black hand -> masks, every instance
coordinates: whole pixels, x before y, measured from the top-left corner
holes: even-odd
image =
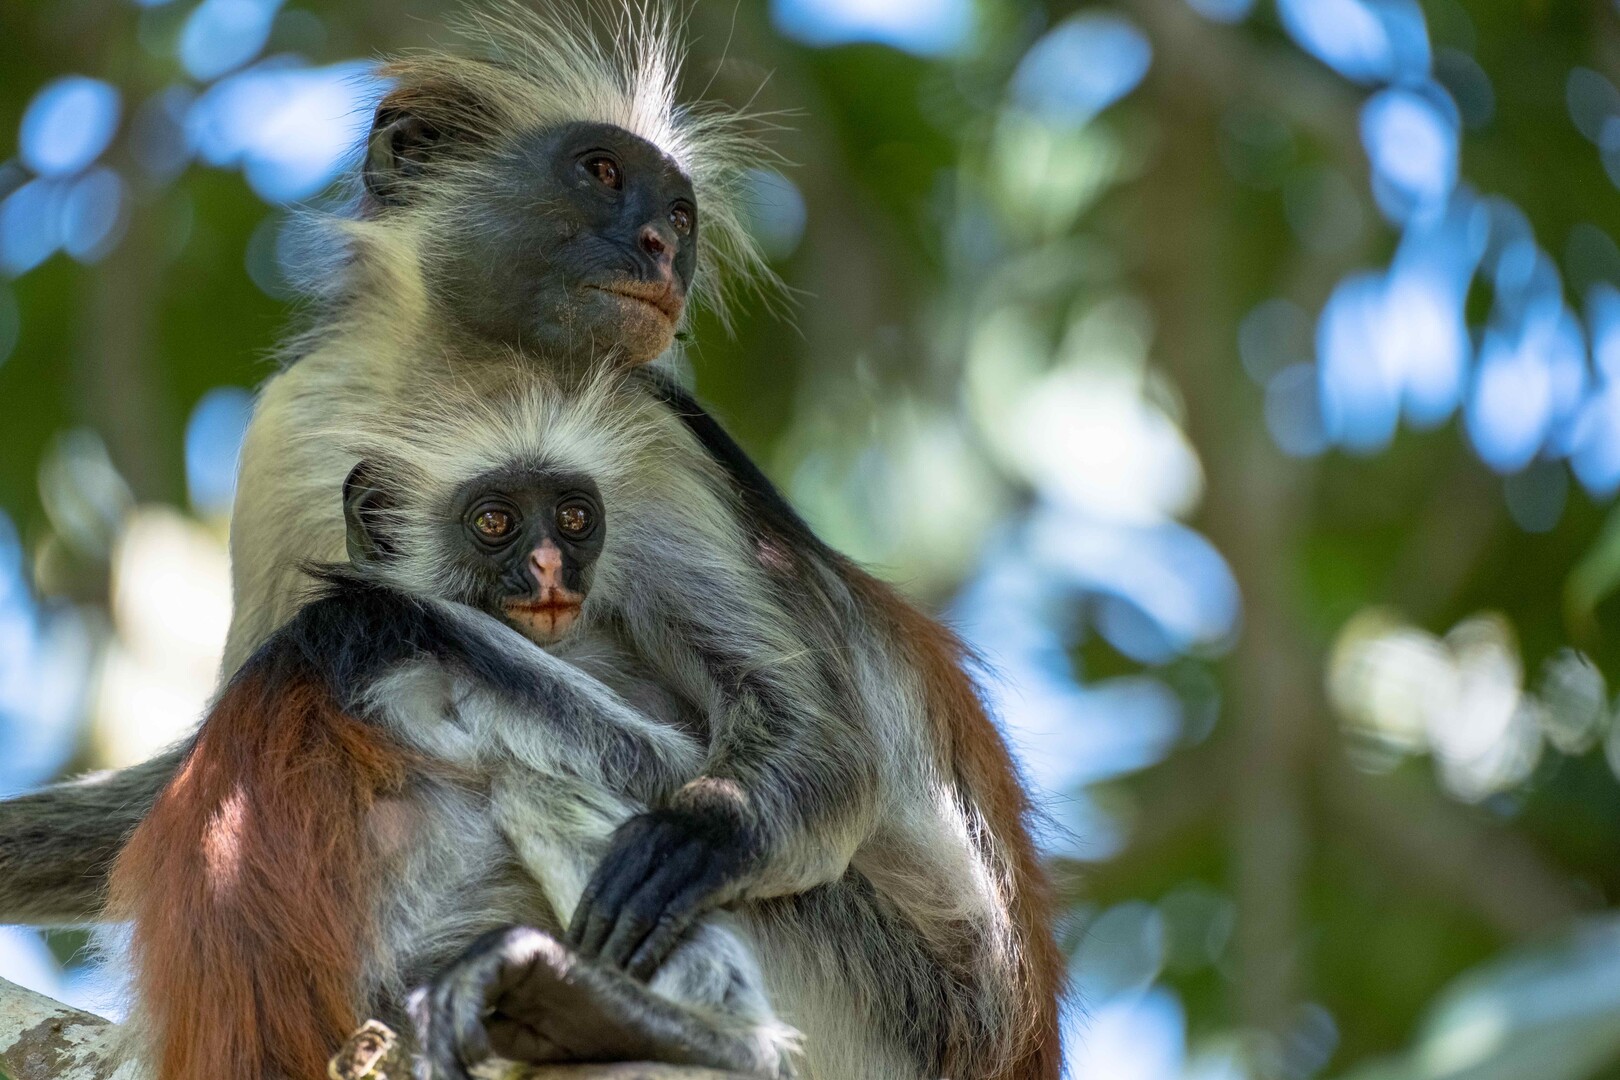
[[[557,1059],[562,1051],[542,1033],[507,1016],[500,1008],[505,998],[521,992],[527,978],[556,964],[555,954],[567,951],[550,935],[532,928],[512,927],[484,934],[458,959],[427,985],[414,993],[409,1004],[425,1076],[437,1080],[471,1080],[470,1069],[493,1055],[524,1062],[542,1062]]]
[[[635,817],[616,830],[605,856],[585,889],[566,938],[583,955],[624,970],[642,980],[650,978],[697,916],[734,896],[737,884],[757,859],[757,846],[748,830],[730,815],[682,810],[658,810]]]

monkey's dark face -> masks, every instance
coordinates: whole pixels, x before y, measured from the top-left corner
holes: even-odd
[[[615,348],[629,364],[646,363],[669,348],[682,318],[697,262],[698,215],[691,183],[672,160],[647,141],[615,126],[598,123],[576,123],[524,135],[490,150],[490,159],[469,167],[465,180],[466,201],[428,242],[423,257],[430,287],[448,316],[483,338],[549,353],[593,359]]]
[[[560,641],[577,621],[590,587],[593,569],[605,540],[605,513],[596,484],[588,477],[541,470],[492,473],[467,485],[457,502],[446,540],[457,553],[458,577],[469,583],[469,595],[462,599],[502,619],[539,645]]]
[[[425,515],[429,520],[411,528],[414,515],[396,496],[397,484],[371,463],[363,461],[352,469],[343,487],[346,544],[353,567],[394,583],[401,579],[444,599],[476,607],[502,620],[540,645],[554,644],[568,634],[581,613],[606,536],[605,512],[597,485],[589,476],[541,467],[513,467],[490,472],[461,486],[445,509]]]

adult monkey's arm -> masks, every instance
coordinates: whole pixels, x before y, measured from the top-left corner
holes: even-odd
[[[38,791],[0,801],[0,924],[67,925],[99,921],[106,896],[107,876],[118,853],[184,758],[186,746],[182,744],[138,765],[50,785]],[[714,418],[666,375],[649,369],[649,380],[684,422],[703,433],[700,439],[712,454],[722,444],[732,449],[716,457],[737,483],[745,507],[765,520],[780,520],[792,510],[781,494],[744,454]]]

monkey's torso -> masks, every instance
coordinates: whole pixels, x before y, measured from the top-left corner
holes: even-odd
[[[369,1014],[405,1029],[406,993],[448,967],[482,934],[520,923],[559,930],[616,827],[699,772],[703,749],[693,737],[629,708],[605,686],[473,609],[413,597],[357,580],[334,579],[248,660],[205,722],[182,774],[133,837],[115,875],[115,903],[134,922],[135,966],[156,1066],[163,1076],[201,1077],[195,1031],[214,1043],[211,1064],[245,1075],[298,1073],[276,1040],[245,1050],[240,1032],[316,1029],[330,1034]],[[891,941],[888,977],[927,978],[928,960],[917,939],[864,883],[854,878],[795,900],[711,914],[690,929],[644,990],[621,973],[614,1001],[657,1031],[678,1028],[665,1058],[769,1078],[921,1080],[926,1074],[908,1043],[910,1017],[893,1008],[858,1007],[844,995],[850,982],[873,978],[858,962],[866,933],[881,932]],[[338,931],[313,957],[299,945],[313,924],[331,921]],[[532,1004],[537,1022],[584,1023],[543,998]],[[302,886],[257,873],[255,868],[293,864],[306,875]],[[215,939],[234,939],[234,964],[223,963]],[[348,988],[336,1011],[328,995],[306,986]],[[280,808],[314,803],[313,812],[290,818]],[[806,1027],[803,1058],[791,1022]]]
[[[951,987],[924,992],[946,1010],[934,1035],[923,1020],[919,1060],[935,1062],[947,1050],[929,1043],[951,1029],[986,1046],[1017,1028],[1015,989],[999,969],[1015,945],[1001,895],[1003,870],[986,864],[974,838],[986,835],[977,811],[941,772],[919,690],[868,609],[827,567],[812,567],[814,589],[795,579],[780,587],[761,566],[757,544],[737,525],[738,509],[727,479],[671,412],[634,383],[590,381],[566,389],[529,367],[488,361],[423,363],[409,386],[389,379],[362,355],[319,350],[273,378],[264,389],[244,450],[231,550],[237,600],[225,665],[238,664],[267,633],[291,616],[306,588],[299,565],[342,558],[344,535],[336,491],[364,441],[349,433],[375,431],[397,417],[422,411],[424,397],[441,394],[466,402],[498,398],[518,385],[558,401],[560,427],[598,427],[596,445],[582,449],[599,469],[615,463],[622,476],[604,480],[612,536],[602,567],[606,590],[633,597],[587,621],[573,655],[650,713],[705,737],[718,691],[676,635],[759,638],[736,643],[745,656],[812,656],[802,700],[828,702],[817,729],[781,734],[811,762],[831,748],[852,752],[869,766],[836,830],[781,862],[777,879],[759,892],[786,897],[858,870],[950,967],[917,975]],[[624,583],[649,577],[691,592],[650,599]],[[783,1014],[814,1037],[816,1025],[784,1008]],[[626,522],[625,501],[645,503]]]
[[[616,937],[629,921],[682,922],[715,905],[747,901],[773,997],[830,1060],[864,1060],[847,1033],[867,1030],[867,1013],[908,1031],[900,1065],[873,1051],[864,1059],[875,1075],[1057,1080],[1061,959],[1053,941],[1045,880],[1024,822],[1029,802],[965,671],[961,644],[939,626],[819,541],[739,448],[689,397],[654,380],[610,384],[569,374],[569,363],[652,360],[685,324],[684,296],[714,299],[722,270],[761,268],[736,192],[757,148],[732,114],[675,107],[673,17],[658,3],[637,6],[610,48],[581,25],[518,6],[481,20],[482,59],[430,53],[386,67],[394,86],[379,104],[361,171],[365,192],[345,233],[342,265],[320,267],[324,305],[317,325],[288,349],[300,359],[265,387],[245,447],[231,542],[235,609],[224,664],[229,676],[298,611],[307,598],[309,563],[340,563],[346,551],[337,495],[364,444],[398,435],[394,449],[409,456],[412,440],[394,431],[403,416],[434,412],[478,429],[516,385],[545,388],[553,399],[510,432],[518,442],[545,434],[544,449],[593,474],[606,470],[628,519],[600,563],[584,631],[605,644],[583,663],[677,731],[697,739],[700,769],[618,831],[597,867],[579,909]],[[317,815],[322,791],[336,805],[364,804],[397,782],[404,763],[367,744],[364,729],[294,696],[215,712],[238,741],[306,761],[275,782],[227,741],[213,775],[191,767],[210,758],[193,754],[169,788],[206,805],[196,792],[210,774],[227,803],[235,774],[270,782],[308,785],[307,798],[280,805],[289,828],[261,835],[271,893],[297,903],[301,884],[335,916],[345,907],[334,883],[311,875],[286,838],[301,829],[345,887],[360,888],[335,854],[362,846],[363,835],[323,835]],[[6,806],[0,831],[0,909],[94,918],[108,864],[180,761],[179,753],[87,786],[62,787]],[[455,428],[428,433],[422,453],[453,466],[464,456]],[[254,925],[248,919],[190,943],[203,950],[225,948]],[[405,593],[433,597],[442,575],[420,572]],[[215,854],[230,848],[231,829],[255,823],[226,813]],[[307,733],[324,754],[302,753],[286,742],[289,732]],[[315,1061],[309,1031],[279,1033]],[[254,722],[270,708],[299,722],[269,727]],[[675,875],[662,872],[682,851],[701,851]],[[335,977],[316,987],[329,998],[348,983]],[[491,833],[470,847],[494,860]],[[169,854],[161,844],[145,845],[157,865]]]

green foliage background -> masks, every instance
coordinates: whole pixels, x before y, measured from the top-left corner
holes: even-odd
[[[1567,647],[1581,650],[1612,683],[1620,679],[1611,505],[1574,487],[1554,528],[1532,535],[1513,523],[1499,478],[1478,460],[1456,420],[1370,456],[1285,457],[1266,431],[1263,394],[1239,362],[1239,323],[1260,301],[1283,295],[1314,315],[1346,272],[1387,262],[1397,239],[1373,208],[1356,115],[1366,92],[1301,52],[1265,4],[1239,26],[1205,21],[1179,0],[1128,0],[1105,8],[1034,0],[980,0],[973,43],[962,55],[926,59],[873,43],[816,48],[783,37],[758,0],[693,5],[690,83],[715,97],[791,113],[774,139],[807,206],[806,232],[777,266],[797,296],[788,318],[750,303],[732,332],[700,319],[693,356],[699,391],[832,539],[942,606],[1035,498],[1026,480],[985,451],[983,499],[966,520],[928,509],[927,491],[905,504],[841,503],[815,476],[856,477],[893,448],[900,406],[953,420],[980,451],[964,389],[976,323],[988,305],[1013,305],[1032,338],[1054,344],[1076,316],[1114,302],[1144,314],[1150,381],[1203,463],[1203,495],[1189,519],[1228,561],[1243,596],[1242,628],[1229,642],[1150,667],[1193,704],[1217,709],[1212,726],[1190,725],[1165,759],[1086,793],[1124,825],[1124,843],[1101,861],[1059,860],[1072,946],[1081,952],[1091,920],[1119,906],[1213,896],[1212,921],[1166,919],[1152,980],[1184,1003],[1191,1075],[1411,1077],[1620,1077],[1620,957],[1610,912],[1620,894],[1620,790],[1600,737],[1569,753],[1548,749],[1521,782],[1473,802],[1450,793],[1422,751],[1370,756],[1326,691],[1332,650],[1353,615],[1382,608],[1435,635],[1482,611],[1506,618],[1527,672]],[[185,505],[183,422],[206,390],[260,382],[289,305],[256,287],[243,264],[253,232],[273,213],[235,172],[195,165],[167,184],[141,179],[122,133],[107,157],[131,178],[133,197],[123,242],[92,266],[59,255],[7,284],[19,311],[19,342],[0,366],[0,505],[18,525],[41,598],[105,605],[108,563],[59,542],[42,498],[41,468],[60,432],[93,429],[138,501]],[[1556,257],[1578,225],[1620,236],[1620,202],[1595,147],[1569,122],[1565,79],[1579,65],[1620,80],[1620,18],[1608,0],[1434,0],[1423,5],[1434,41],[1470,51],[1495,85],[1495,116],[1463,140],[1462,173],[1478,189],[1511,197]],[[1009,75],[1043,29],[1091,9],[1122,13],[1148,36],[1154,59],[1139,88],[1085,127],[1083,154],[1095,183],[1067,185],[1074,207],[1012,199],[1001,176],[1045,169],[1031,145],[1000,136]],[[138,102],[177,78],[171,47],[189,3],[147,8],[88,0],[15,0],[0,7],[0,156],[37,88],[67,71],[104,77]],[[309,0],[323,33],[281,17],[266,51],[296,50],[321,63],[443,40],[441,6],[419,0]],[[1327,253],[1302,243],[1285,210],[1285,179],[1316,165],[1350,178],[1362,215],[1350,241]],[[1077,634],[1070,659],[1083,682],[1143,671],[1099,634]],[[964,262],[956,236],[983,203],[1000,225],[992,269]],[[892,539],[932,512],[924,544]]]

